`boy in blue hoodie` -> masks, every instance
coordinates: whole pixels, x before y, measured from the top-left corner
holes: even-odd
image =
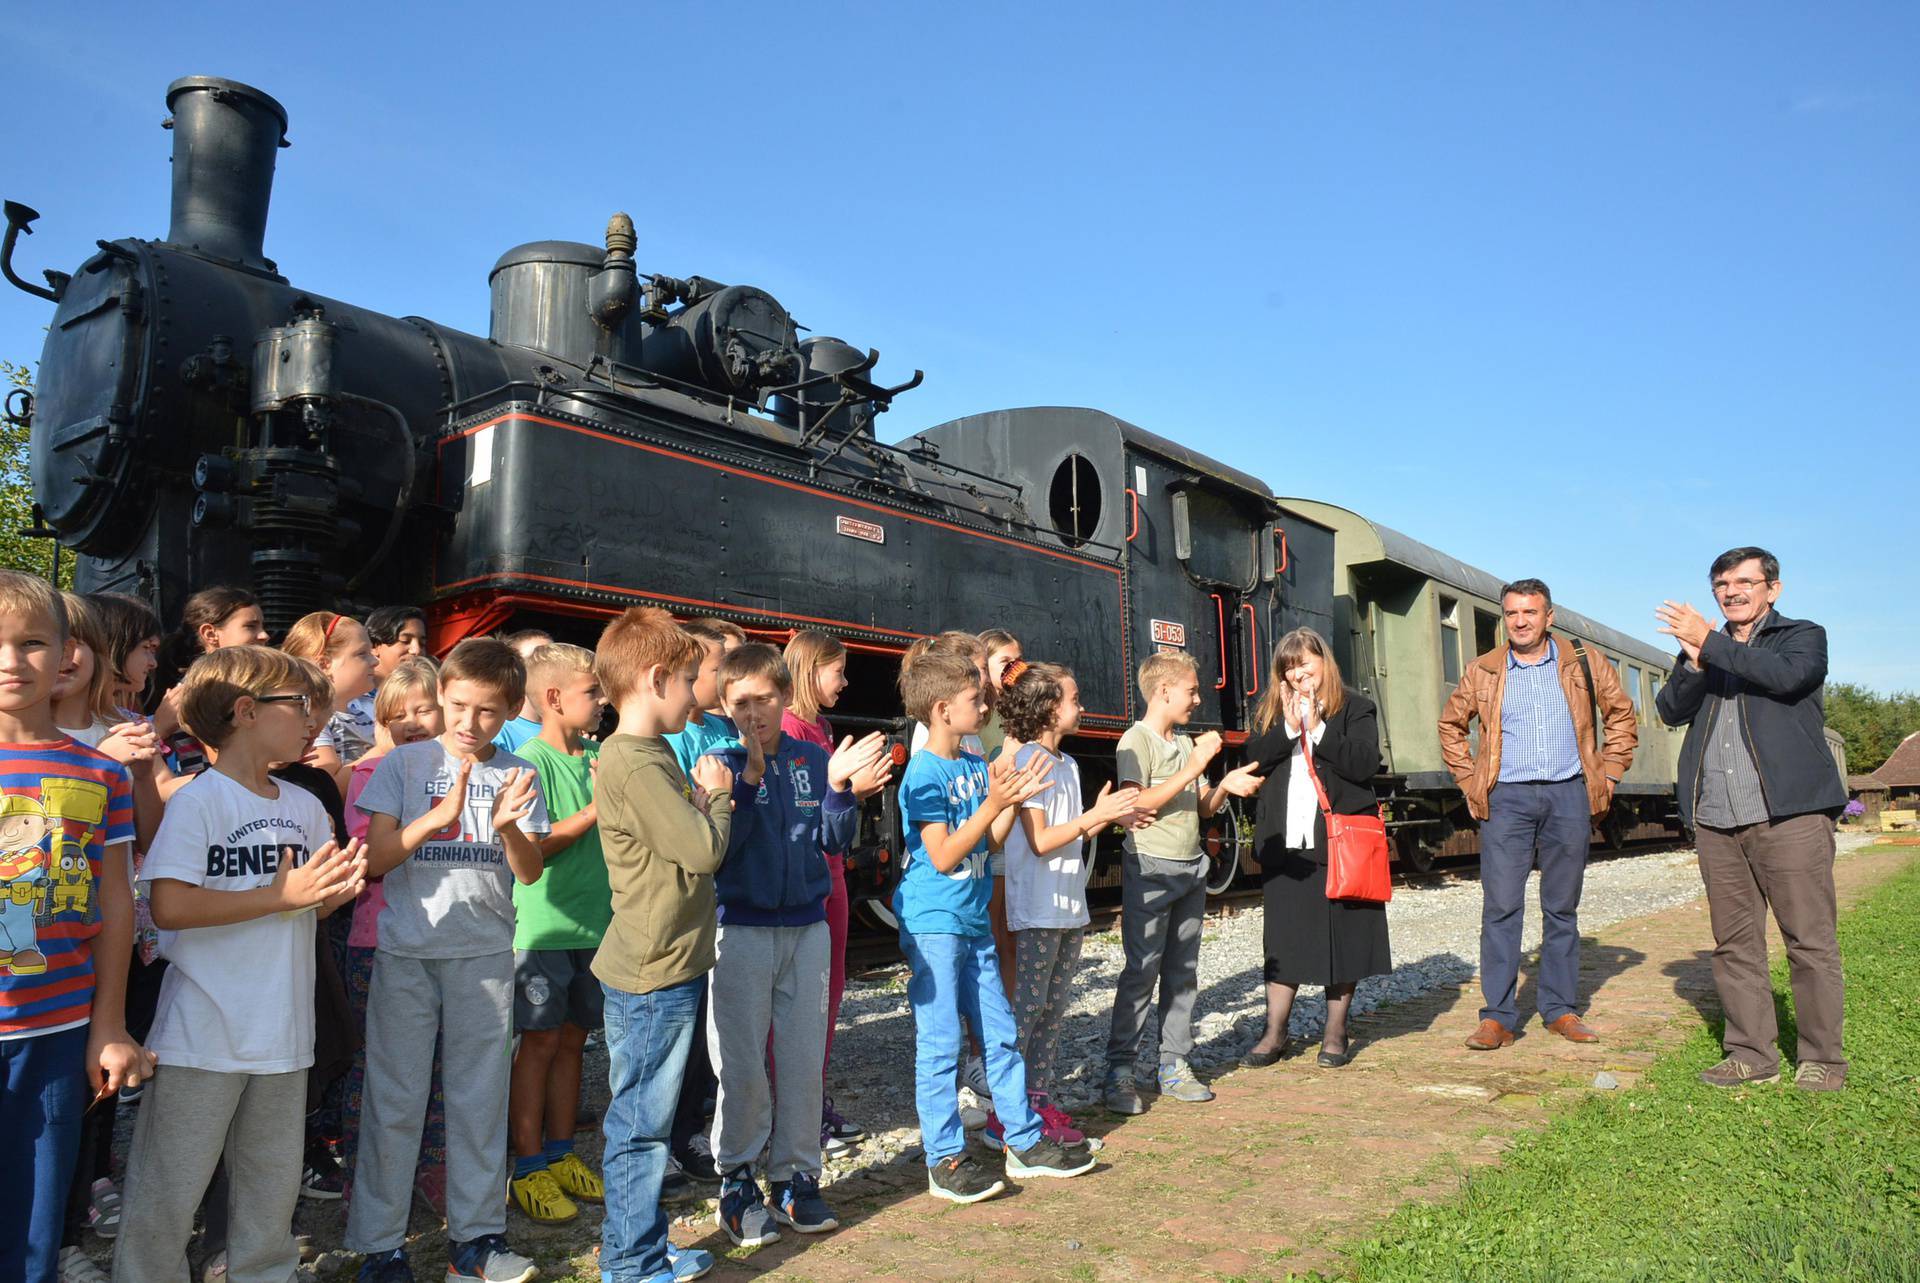
[[[734,818],[725,861],[715,878],[719,923],[709,1005],[708,1046],[719,1080],[713,1135],[714,1158],[724,1178],[716,1221],[733,1242],[750,1247],[777,1240],[776,1220],[806,1234],[830,1231],[838,1224],[818,1192],[821,1163],[819,1116],[830,947],[825,908],[830,882],[824,851],[845,852],[854,835],[857,811],[848,781],[884,750],[885,738],[876,732],[856,745],[849,736],[834,753],[782,734],[781,721],[792,695],[792,679],[778,649],[750,643],[724,654],[719,677],[720,696],[740,731],[740,743],[717,754],[734,773]],[[751,1165],[768,1144],[772,1207],[763,1198]],[[777,1090],[770,1098],[767,1068],[770,1031]]]

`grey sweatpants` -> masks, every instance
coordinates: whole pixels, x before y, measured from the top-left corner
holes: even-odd
[[[1160,1058],[1187,1057],[1193,1048],[1191,1021],[1197,994],[1198,963],[1205,908],[1205,860],[1173,861],[1128,852],[1123,857],[1122,914],[1124,969],[1117,982],[1106,1057],[1109,1075],[1126,1071],[1134,1062],[1157,981],[1159,996]]]
[[[355,1180],[345,1239],[347,1250],[363,1254],[392,1251],[405,1243],[416,1166],[430,1091],[436,1035],[440,1038],[445,1074],[447,1231],[451,1240],[465,1241],[506,1231],[507,1124],[514,962],[512,951],[458,959],[415,959],[379,951],[375,955],[366,1016],[366,1065]]]
[[[1071,980],[1081,961],[1084,927],[1065,928],[1030,928],[1013,931],[1016,959],[1014,992],[1010,996],[1019,1033],[1021,1054],[1026,1063],[1028,1092],[1050,1092],[1055,1084],[1054,1068],[1060,1037],[1060,1027],[1069,1006]]]
[[[121,1283],[188,1283],[190,1272],[186,1253],[198,1204],[224,1151],[229,1175],[228,1279],[233,1283],[291,1283],[300,1257],[291,1228],[299,1194],[303,1156],[307,1071],[254,1075],[162,1065],[149,1081],[139,1111],[128,1162],[121,1231],[114,1246],[113,1277]]]
[[[820,1134],[830,951],[829,927],[824,921],[800,927],[719,926],[716,937],[716,960],[710,979],[707,1039],[718,1084],[712,1141],[715,1162],[723,1173],[753,1162],[771,1142],[766,1175],[773,1181],[787,1180],[797,1171],[817,1175],[822,1169]],[[776,1087],[770,1096],[767,1068],[770,1030]]]

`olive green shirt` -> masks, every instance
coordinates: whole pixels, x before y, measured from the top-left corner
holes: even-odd
[[[1191,737],[1176,732],[1169,740],[1155,732],[1144,722],[1136,722],[1122,737],[1116,752],[1116,776],[1121,787],[1132,781],[1143,789],[1154,788],[1180,773],[1187,764],[1194,746]],[[1128,832],[1123,843],[1128,851],[1167,860],[1188,861],[1200,858],[1199,783],[1197,779],[1159,809],[1155,821],[1145,828]]]

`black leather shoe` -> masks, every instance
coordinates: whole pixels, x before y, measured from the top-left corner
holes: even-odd
[[[1350,1045],[1347,1049],[1337,1053],[1329,1052],[1323,1049],[1317,1056],[1317,1063],[1320,1067],[1329,1068],[1338,1068],[1346,1066],[1351,1060],[1353,1055],[1353,1050]]]
[[[1293,1050],[1290,1039],[1285,1039],[1276,1049],[1269,1051],[1250,1050],[1241,1057],[1239,1063],[1243,1068],[1263,1068],[1272,1066],[1291,1054]]]

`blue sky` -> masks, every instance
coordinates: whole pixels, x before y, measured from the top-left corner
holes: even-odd
[[[261,86],[289,108],[293,149],[282,152],[266,249],[297,284],[367,306],[485,333],[488,267],[510,245],[543,237],[596,241],[613,209],[635,216],[642,269],[763,285],[810,327],[882,350],[881,377],[928,376],[881,424],[891,437],[977,410],[1027,404],[1096,405],[1262,476],[1279,492],[1337,501],[1502,575],[1540,574],[1568,604],[1651,641],[1662,596],[1710,607],[1704,567],[1725,546],[1759,542],[1782,557],[1786,611],[1829,626],[1833,677],[1888,689],[1920,687],[1920,610],[1911,591],[1920,334],[1920,8],[1909,4],[1420,5],[848,4],[609,6],[422,6],[34,6],[11,16],[5,194],[44,214],[17,256],[27,275],[80,263],[96,238],[165,233],[168,173],[163,88],[179,74],[221,74]],[[37,356],[46,305],[0,290],[0,357]]]

